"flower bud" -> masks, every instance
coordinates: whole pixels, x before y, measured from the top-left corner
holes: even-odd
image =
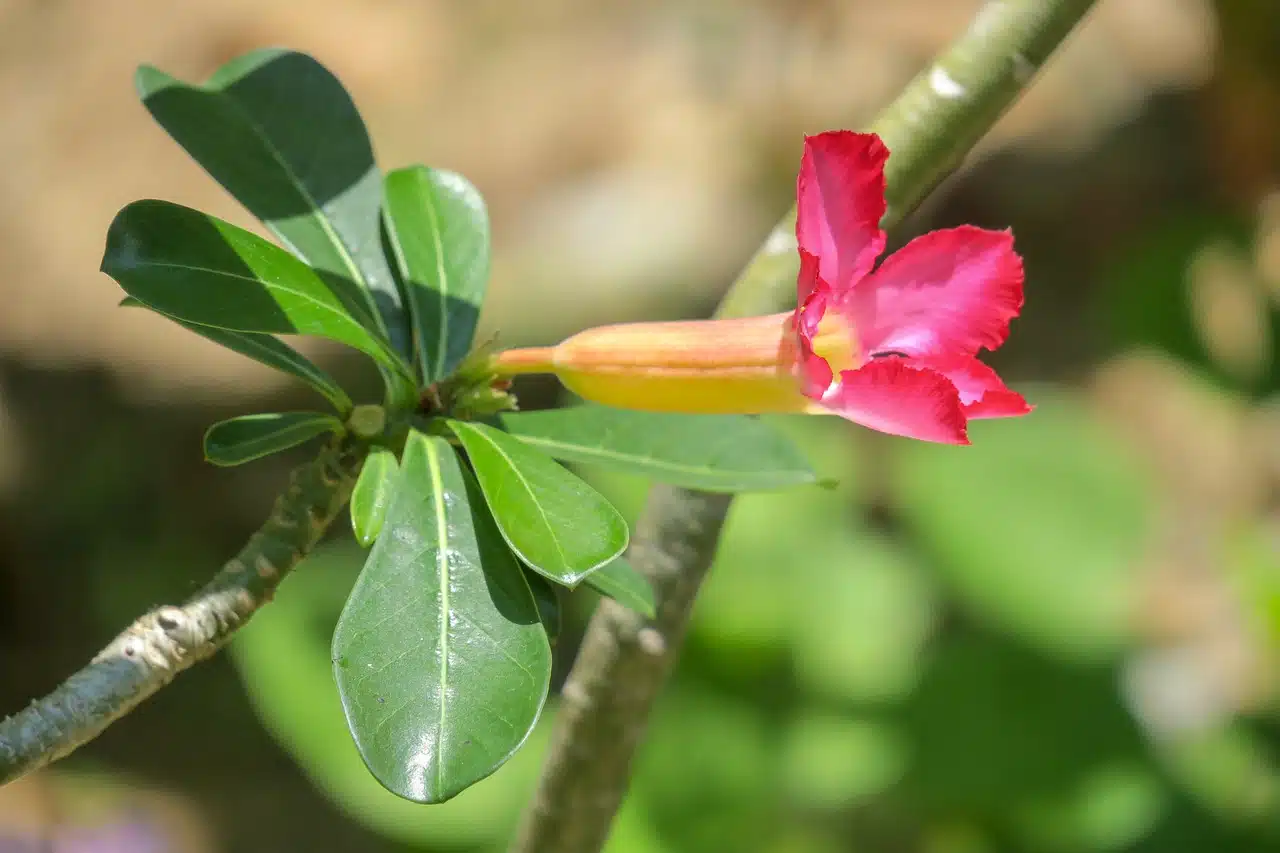
[[[801,393],[795,376],[796,340],[791,313],[739,319],[621,324],[588,329],[547,350],[513,350],[498,355],[495,368],[502,373],[554,372],[566,387],[585,399],[610,406],[636,410],[690,413],[808,412],[813,403]],[[819,330],[814,344],[834,365],[853,366],[855,347],[851,331],[835,313]]]

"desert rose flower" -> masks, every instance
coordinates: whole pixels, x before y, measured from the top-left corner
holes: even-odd
[[[935,442],[967,445],[967,422],[972,419],[1023,415],[1032,408],[976,356],[1000,347],[1023,303],[1023,267],[1010,234],[967,226],[925,233],[874,267],[886,244],[879,224],[885,212],[884,166],[889,153],[876,135],[837,131],[806,138],[797,185],[798,300],[794,312],[754,318],[624,324],[585,330],[553,348],[511,349],[495,356],[495,369],[504,374],[551,372],[582,398],[621,408],[686,413],[738,413],[795,412],[835,414],[877,431]]]

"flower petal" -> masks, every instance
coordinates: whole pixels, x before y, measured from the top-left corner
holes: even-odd
[[[798,301],[793,320],[796,338],[796,370],[803,395],[818,400],[830,386],[834,377],[829,363],[814,351],[813,341],[830,300],[830,287],[817,276],[818,259],[801,248],[800,253],[801,264],[798,280]]]
[[[829,299],[830,287],[818,275],[819,261],[816,256],[800,248],[800,268],[797,280],[797,304],[795,318],[797,329],[809,337],[815,334],[819,323],[824,315]]]
[[[867,274],[885,247],[885,235],[878,225],[886,210],[884,167],[889,153],[877,135],[846,131],[833,131],[806,138],[797,184],[797,240],[801,249],[819,259],[818,275],[840,295]]]
[[[797,369],[801,393],[811,399],[820,400],[830,387],[834,378],[833,372],[828,361],[814,352],[809,340],[801,336]]]
[[[839,306],[857,327],[866,352],[892,351],[914,356],[975,356],[980,348],[995,350],[1007,339],[1010,320],[1018,315],[1023,303],[1023,264],[1014,250],[1012,234],[966,226],[932,232],[915,239],[885,260],[873,274],[859,284]]]
[[[969,443],[966,432],[966,419],[958,392],[947,378],[934,370],[911,367],[905,358],[890,357],[873,360],[860,368],[841,372],[839,383],[820,401],[823,408],[864,426],[886,433],[935,442],[964,445]]]
[[[1033,409],[1021,395],[1007,387],[992,368],[974,358],[963,357],[912,359],[911,362],[943,374],[957,389],[967,419],[1010,417],[1028,414]]]

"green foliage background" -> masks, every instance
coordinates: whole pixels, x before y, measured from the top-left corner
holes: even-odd
[[[1039,406],[1026,420],[976,425],[967,451],[892,441],[831,421],[780,421],[835,485],[745,497],[737,505],[682,661],[641,754],[635,788],[610,845],[612,853],[714,853],[1166,851],[1180,853],[1280,850],[1274,673],[1278,579],[1276,521],[1276,285],[1263,262],[1279,238],[1255,202],[1273,187],[1275,168],[1249,167],[1250,138],[1277,138],[1274,115],[1238,93],[1280,88],[1273,57],[1256,42],[1272,14],[1260,4],[1220,4],[1222,65],[1201,89],[1148,101],[1132,122],[1065,156],[1070,168],[1018,149],[982,161],[910,225],[915,230],[964,222],[1014,229],[1030,270],[1028,306],[997,366]],[[29,783],[71,820],[96,821],[142,790],[174,792],[222,850],[498,850],[532,784],[550,718],[508,767],[443,807],[417,807],[385,793],[367,773],[347,734],[333,682],[328,640],[361,559],[345,532],[293,576],[226,655],[189,674],[69,762]],[[209,405],[173,392],[163,403],[141,402],[113,373],[6,355],[0,367],[7,444],[21,459],[20,483],[0,497],[0,700],[7,709],[52,685],[121,624],[152,603],[185,596],[265,514],[291,456],[225,472],[200,460],[200,434],[210,422],[246,411],[243,402]],[[1226,284],[1259,295],[1239,328],[1271,329],[1253,363],[1224,356],[1188,283],[1207,252],[1228,257]],[[568,597],[556,653],[556,685],[570,661],[595,595],[585,589]],[[757,169],[762,223],[787,195],[794,168],[791,148]],[[643,501],[643,481],[580,470],[633,521]],[[355,387],[374,388],[366,363],[329,357],[324,365]],[[304,390],[262,395],[263,407],[284,411],[314,404]],[[558,403],[552,388],[520,387],[526,407]],[[668,295],[663,312],[693,316],[702,307]],[[526,337],[561,320],[530,315]],[[0,832],[19,808],[0,797]],[[1232,130],[1247,103],[1251,134]],[[142,798],[150,821],[163,810]]]

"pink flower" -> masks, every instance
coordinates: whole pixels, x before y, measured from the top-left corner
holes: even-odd
[[[625,324],[588,329],[551,348],[512,349],[494,356],[493,368],[501,375],[550,372],[585,399],[625,409],[694,413],[806,412],[835,414],[878,431],[935,442],[967,444],[967,424],[970,419],[1023,415],[1032,408],[976,358],[979,351],[999,348],[1023,303],[1023,269],[1010,234],[966,226],[934,232],[913,240],[872,270],[886,242],[879,223],[886,211],[884,165],[889,153],[876,135],[839,131],[807,138],[798,181],[797,239],[801,261],[795,312],[739,319]]]
[[[1022,308],[1024,272],[1010,234],[966,226],[932,232],[916,238],[872,270],[886,243],[879,223],[886,210],[884,166],[889,154],[877,135],[837,131],[806,138],[797,184],[798,212],[796,232],[801,262],[794,325],[798,335],[798,372],[803,393],[827,410],[874,430],[936,442],[967,444],[967,424],[970,419],[1016,416],[1030,413],[1031,406],[976,357],[981,349],[994,350],[1006,341],[1010,322]],[[836,371],[814,345],[819,323],[831,313],[841,317],[854,333],[853,367]]]

